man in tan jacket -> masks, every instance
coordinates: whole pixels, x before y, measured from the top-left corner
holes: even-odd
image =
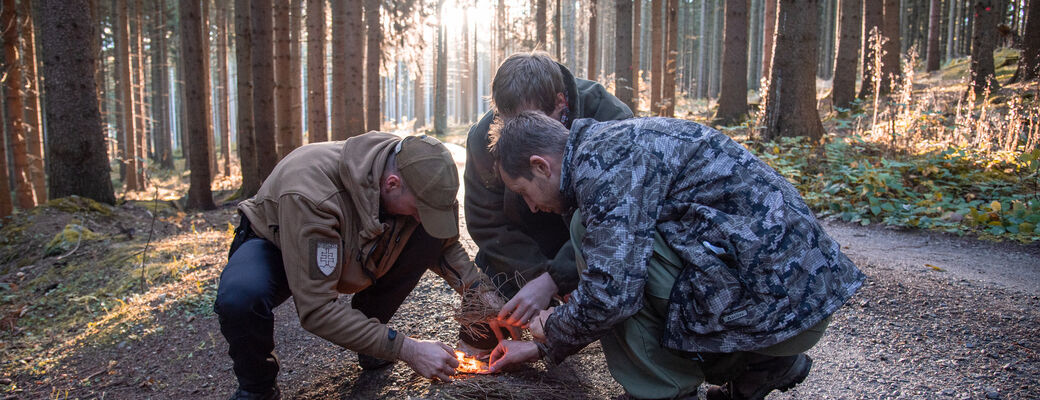
[[[467,289],[485,290],[484,279],[458,241],[457,170],[448,150],[432,136],[400,138],[389,133],[372,132],[343,141],[311,144],[296,149],[279,162],[254,198],[242,202],[238,208],[243,217],[229,252],[229,262],[223,271],[214,307],[229,348],[239,386],[232,399],[278,399],[280,395],[276,382],[278,364],[273,354],[273,309],[292,296],[304,329],[359,354],[363,366],[380,367],[378,360],[402,360],[422,376],[448,380],[458,366],[452,348],[440,342],[415,340],[386,326],[389,320],[427,269],[435,271],[460,293]],[[354,294],[350,303],[337,300],[341,293]]]

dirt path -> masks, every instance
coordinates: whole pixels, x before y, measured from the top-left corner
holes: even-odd
[[[869,278],[862,290],[836,315],[824,339],[809,353],[817,361],[808,380],[789,393],[772,395],[770,399],[1040,399],[1040,244],[995,243],[928,232],[906,232],[838,223],[824,223],[828,231]],[[302,330],[291,301],[276,309],[276,346],[282,365],[279,381],[286,399],[357,398],[423,398],[606,399],[623,393],[607,371],[600,348],[594,344],[555,369],[546,370],[539,362],[515,372],[487,377],[465,377],[454,383],[435,383],[417,376],[401,363],[383,371],[362,373],[356,364],[356,356]],[[225,399],[235,387],[226,345],[213,314],[185,315],[172,310],[155,313],[150,325],[160,327],[110,346],[77,349],[43,377],[11,376],[21,393],[0,394],[0,398]],[[459,297],[433,274],[427,274],[391,322],[395,329],[411,336],[455,344],[458,326],[449,316]],[[222,247],[202,256],[214,279],[225,261]],[[208,213],[206,219],[225,221],[233,217],[233,208]],[[226,230],[226,222],[219,222],[212,229]],[[474,243],[464,237],[471,253]]]

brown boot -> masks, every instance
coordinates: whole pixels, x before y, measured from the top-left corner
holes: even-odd
[[[804,354],[794,356],[780,357],[769,357],[764,360],[749,365],[747,371],[734,380],[720,386],[712,386],[706,391],[706,400],[760,400],[774,390],[787,391],[805,380],[808,375],[812,365],[812,358]]]

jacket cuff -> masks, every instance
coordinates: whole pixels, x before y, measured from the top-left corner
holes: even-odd
[[[388,351],[388,357],[378,357],[387,360],[398,360],[399,358],[401,349],[406,338],[406,336],[398,333],[391,328],[387,327],[387,343],[384,348]]]
[[[554,259],[550,260],[547,271],[558,288],[557,294],[562,297],[565,296],[577,288],[579,280],[579,275],[575,260],[574,247],[569,243],[565,243],[559,251]]]

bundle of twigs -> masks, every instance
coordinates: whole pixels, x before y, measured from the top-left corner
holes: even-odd
[[[481,285],[468,289],[463,292],[461,305],[454,309],[453,317],[468,334],[475,338],[489,338],[493,333],[488,323],[497,317],[507,299],[503,296],[501,288],[509,281],[505,279],[496,279],[503,275],[496,275],[495,279],[485,280]],[[513,278],[517,284],[517,287],[522,287],[526,280],[517,272]],[[489,287],[496,296],[486,296],[485,293],[489,291]],[[502,282],[498,286],[492,282]]]

